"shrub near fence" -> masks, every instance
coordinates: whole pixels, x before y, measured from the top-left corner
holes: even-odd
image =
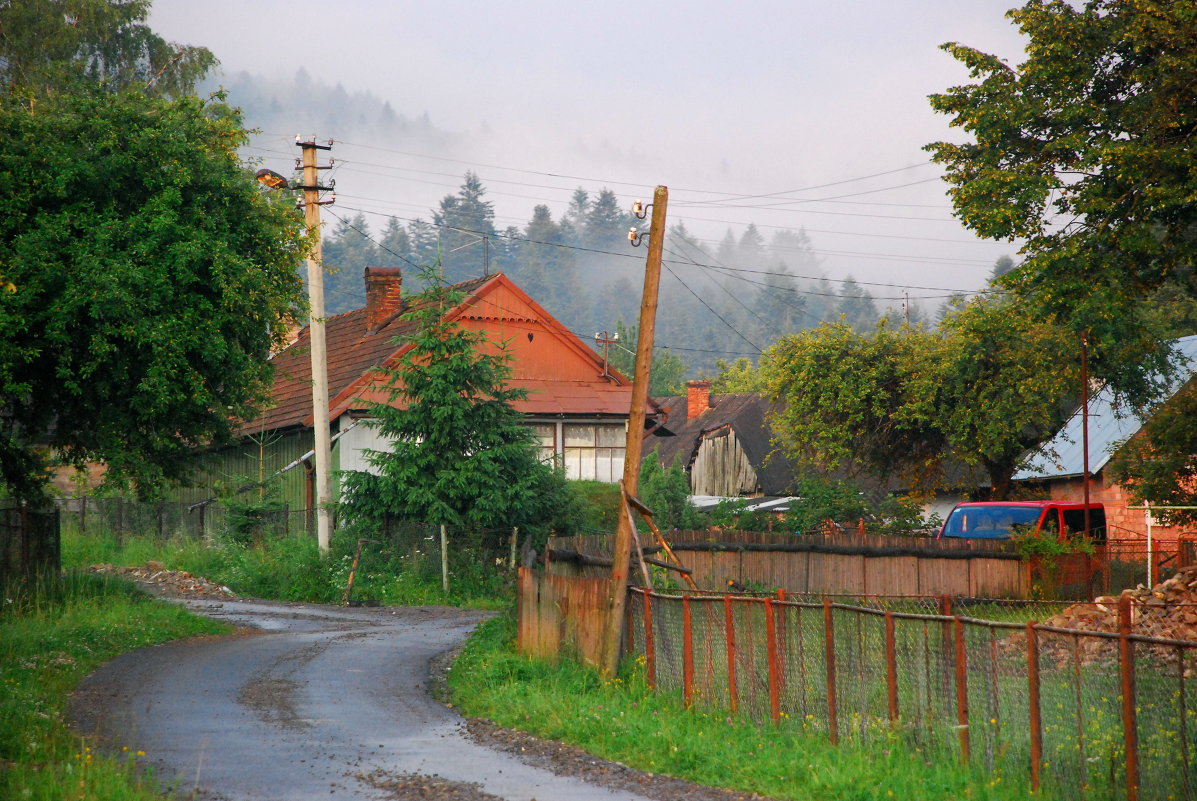
[[[628,653],[642,656],[651,686],[680,693],[685,703],[826,733],[833,743],[848,738],[892,744],[895,738],[929,760],[953,758],[982,767],[998,781],[1054,790],[1060,797],[1094,799],[1197,799],[1197,769],[1193,766],[1197,713],[1192,684],[1197,677],[1197,643],[1143,637],[1131,634],[1129,598],[1120,633],[1080,632],[1037,625],[878,609],[823,601],[819,603],[759,597],[661,594],[633,588],[628,605]]]

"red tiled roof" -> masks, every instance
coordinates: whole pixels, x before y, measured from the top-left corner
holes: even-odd
[[[519,349],[515,349],[515,376],[510,384],[529,389],[528,399],[514,403],[517,410],[532,415],[627,415],[630,407],[630,382],[617,383],[598,377],[603,365],[599,357],[500,273],[462,283],[453,287],[467,294],[466,300],[447,315],[465,321],[503,321],[537,333],[548,334],[557,349],[552,356],[557,361],[568,359],[585,363],[580,371],[575,363],[573,374],[595,375],[593,380],[563,380],[544,375],[532,375],[518,363]],[[393,340],[414,330],[416,324],[399,318],[412,307],[405,299],[400,310],[375,331],[367,330],[367,312],[364,308],[331,317],[326,321],[330,409],[330,420],[350,409],[364,409],[370,401],[386,401],[386,391],[371,386],[375,368],[393,360],[402,349]],[[311,372],[309,328],[305,327],[295,342],[274,357],[275,376],[272,394],[274,405],[241,430],[246,433],[312,424]],[[486,297],[503,289],[503,306],[487,302]]]

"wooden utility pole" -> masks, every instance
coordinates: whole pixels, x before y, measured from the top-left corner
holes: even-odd
[[[318,170],[328,168],[317,166],[317,150],[331,150],[331,144],[317,144],[315,140],[301,141],[297,136],[296,145],[302,149],[303,183],[305,221],[308,233],[312,240],[312,249],[307,260],[307,277],[310,311],[309,326],[312,385],[317,531],[318,546],[322,554],[329,553],[331,534],[331,444],[330,440],[327,359],[323,280],[320,206],[333,201],[320,201],[319,192],[330,188],[319,185]]]
[[[623,628],[631,545],[631,511],[627,506],[627,495],[637,495],[641,452],[644,432],[662,258],[666,228],[668,188],[658,185],[654,194],[636,356],[630,413],[626,440],[621,507],[615,538],[608,610],[601,646],[599,667],[603,674],[610,676],[617,672]]]

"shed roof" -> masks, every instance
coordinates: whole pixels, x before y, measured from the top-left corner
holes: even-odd
[[[1115,405],[1113,393],[1108,387],[1104,387],[1089,400],[1088,428],[1090,472],[1097,473],[1106,465],[1121,445],[1141,429],[1145,422],[1132,408]],[[1080,476],[1084,475],[1083,422],[1082,410],[1078,408],[1060,431],[1030,456],[1026,466],[1012,476],[1015,481],[1041,480]],[[1183,359],[1182,365],[1170,388],[1169,395],[1173,395],[1197,373],[1197,335],[1176,340],[1175,347]]]

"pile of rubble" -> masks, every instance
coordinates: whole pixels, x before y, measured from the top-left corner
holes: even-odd
[[[1100,596],[1095,601],[1073,604],[1057,615],[1041,622],[1044,626],[1086,632],[1119,633],[1119,597],[1130,597],[1132,630],[1135,635],[1197,643],[1197,565],[1180,570],[1175,576],[1149,588],[1142,585],[1125,591],[1119,596]],[[1051,632],[1039,632],[1040,653],[1060,665],[1077,659],[1082,664],[1116,660],[1118,656],[1118,641],[1112,638],[1061,635]],[[1136,653],[1149,655],[1172,665],[1180,657],[1186,666],[1197,666],[1197,646],[1179,650],[1174,646],[1138,643]],[[1025,647],[1025,636],[1020,634],[1010,638],[1010,644],[1020,648]]]
[[[153,594],[161,597],[191,599],[235,598],[236,596],[229,588],[212,582],[185,571],[175,570],[167,570],[161,562],[149,561],[142,567],[126,567],[107,564],[97,564],[86,568],[88,572],[100,574],[119,575],[133,580]]]

